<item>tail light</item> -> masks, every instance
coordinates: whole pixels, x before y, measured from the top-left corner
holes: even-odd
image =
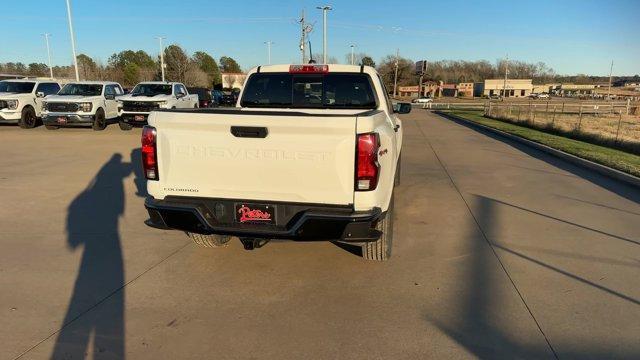
[[[325,74],[329,72],[329,65],[290,65],[289,73],[306,74]]]
[[[142,147],[141,151],[142,153],[142,163],[146,179],[151,180],[159,180],[157,157],[156,132],[156,128],[149,126],[144,126],[141,139]]]
[[[377,133],[368,133],[366,134],[359,134],[357,138],[356,170],[355,189],[357,191],[368,191],[373,190],[376,188],[378,181],[380,167],[378,161],[379,138]]]

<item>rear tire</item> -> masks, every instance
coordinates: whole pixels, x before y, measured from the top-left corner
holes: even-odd
[[[93,125],[92,127],[94,131],[101,131],[105,129],[107,125],[106,124],[105,114],[104,112],[101,108],[97,110],[95,115],[94,116],[94,120]]]
[[[58,130],[59,128],[58,126],[50,125],[45,125],[45,128],[48,130]]]
[[[392,195],[388,210],[384,219],[377,221],[376,229],[382,232],[381,236],[377,241],[364,243],[361,247],[362,253],[362,257],[367,260],[381,261],[385,261],[391,258],[393,234],[393,225],[394,221],[393,216],[394,200],[394,196]]]
[[[212,248],[219,247],[225,247],[232,237],[228,235],[221,235],[213,234],[207,235],[195,233],[187,232],[188,236],[192,239],[195,244],[200,247]]]
[[[129,124],[122,121],[118,121],[120,122],[118,123],[121,130],[126,131],[130,131],[133,127],[133,126]]]
[[[35,127],[37,123],[37,119],[35,111],[33,107],[29,106],[25,106],[22,111],[21,113],[21,117],[18,123],[21,128],[26,129],[34,128]]]

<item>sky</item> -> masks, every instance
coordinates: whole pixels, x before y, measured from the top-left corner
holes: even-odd
[[[255,1],[243,0],[225,1],[203,0],[71,0],[77,50],[105,63],[111,54],[127,49],[144,50],[155,56],[159,53],[158,35],[166,37],[166,44],[178,43],[190,53],[201,50],[208,52],[217,59],[224,55],[234,57],[244,70],[267,63],[267,41],[272,41],[272,63],[290,63],[300,61],[300,27],[297,21],[302,10],[306,11],[308,21],[314,25],[311,40],[314,54],[322,52],[322,13],[316,6],[327,4],[334,8],[328,14],[328,55],[344,63],[353,43],[356,51],[370,54],[376,62],[399,49],[400,55],[415,60],[487,60],[493,63],[507,55],[512,59],[530,62],[544,62],[561,75],[587,74],[594,75],[608,75],[610,66],[614,61],[614,75],[640,75],[640,0],[434,1],[326,1]],[[53,65],[70,65],[72,56],[65,0],[23,0],[3,2],[2,31],[0,38],[0,62],[46,62],[46,49],[43,33],[50,33]]]

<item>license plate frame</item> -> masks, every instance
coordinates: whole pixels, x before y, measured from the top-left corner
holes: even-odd
[[[276,206],[271,204],[241,203],[234,203],[234,220],[236,223],[247,224],[253,224],[276,225]]]
[[[144,121],[145,119],[145,115],[134,115],[133,120],[136,121]]]
[[[58,116],[56,120],[57,123],[61,125],[65,125],[67,122],[68,121],[66,116]]]

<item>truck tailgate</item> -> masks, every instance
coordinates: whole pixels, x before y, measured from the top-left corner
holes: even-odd
[[[265,201],[276,201],[344,205],[353,203],[356,119],[356,115],[334,116],[324,116],[315,114],[252,112],[248,111],[188,112],[154,112],[150,119],[150,125],[157,129],[159,181],[148,181],[149,194],[158,199],[171,195]],[[251,128],[266,128],[266,137],[253,137]]]

